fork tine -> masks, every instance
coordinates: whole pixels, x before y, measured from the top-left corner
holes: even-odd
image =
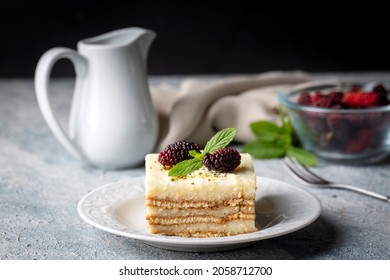
[[[306,177],[310,177],[311,181],[313,181],[316,183],[324,184],[330,182],[326,180],[321,177],[320,177],[311,171],[298,160],[298,159],[294,157],[290,157],[291,162],[293,162],[293,163],[301,172],[306,174]]]
[[[284,159],[284,166],[290,175],[295,178],[300,182],[303,184],[307,185],[308,184],[313,184],[314,182],[309,181],[295,165],[291,160],[290,158],[286,157]]]

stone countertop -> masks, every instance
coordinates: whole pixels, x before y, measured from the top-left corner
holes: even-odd
[[[56,140],[44,121],[37,104],[32,79],[2,79],[0,83],[0,259],[40,259],[44,260],[53,259],[201,259],[362,259],[390,259],[390,204],[358,194],[340,190],[317,189],[303,187],[291,178],[283,168],[279,159],[255,161],[255,170],[258,175],[280,180],[303,188],[315,195],[321,202],[323,209],[319,218],[312,224],[298,231],[282,236],[260,241],[250,246],[229,251],[202,253],[176,252],[153,247],[136,240],[115,235],[95,228],[84,222],[77,213],[77,204],[82,197],[99,186],[133,176],[144,176],[144,170],[142,166],[132,169],[116,171],[103,171],[86,165],[72,158]],[[385,194],[390,195],[390,160],[386,159],[381,163],[369,166],[352,166],[323,163],[313,169],[325,177],[334,178],[341,182],[358,185]],[[53,89],[52,102],[60,120],[66,125],[73,83],[71,80],[55,80],[52,84]],[[330,73],[328,74],[311,74],[316,78],[329,78],[356,79],[363,81],[380,81],[390,85],[390,73]],[[185,77],[175,76],[173,77],[150,77],[151,85],[163,83],[177,84]],[[199,78],[212,79],[221,77],[207,76]]]

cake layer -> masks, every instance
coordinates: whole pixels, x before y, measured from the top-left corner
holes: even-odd
[[[206,216],[223,217],[227,215],[230,215],[238,213],[253,214],[254,212],[254,206],[231,206],[221,207],[209,209],[204,209],[198,208],[196,209],[192,208],[182,209],[174,208],[167,211],[167,209],[153,206],[149,206],[147,209],[147,216],[154,217],[175,217],[198,216]]]
[[[250,154],[241,154],[241,164],[231,172],[225,173],[218,173],[212,172],[204,167],[182,178],[170,177],[167,170],[158,162],[158,154],[148,154],[145,159],[146,163],[146,199],[154,199],[174,201],[174,200],[199,201],[221,201],[246,197],[255,197],[255,192],[256,178],[254,172],[252,160]]]
[[[172,235],[186,237],[209,237],[228,236],[240,234],[244,233],[248,233],[257,231],[257,229],[254,225],[254,220],[233,220],[224,224],[215,224],[203,223],[191,224],[169,225],[149,225],[149,229],[151,233],[157,234],[168,235]]]

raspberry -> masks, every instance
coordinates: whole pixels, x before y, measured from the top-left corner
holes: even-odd
[[[315,92],[311,98],[311,105],[315,106],[314,104],[320,99],[324,96],[320,93],[322,92],[316,91],[318,92]]]
[[[189,150],[194,150],[198,152],[200,152],[200,147],[197,143],[183,141],[179,141],[168,145],[163,151],[159,153],[158,161],[167,168],[170,168],[182,161],[192,158],[189,154]]]
[[[203,163],[208,169],[212,171],[223,172],[227,172],[231,171],[240,165],[241,161],[241,156],[239,152],[235,149],[233,148],[225,148],[223,149],[218,150],[215,152],[210,154],[210,153],[206,154],[203,159]]]
[[[349,92],[348,92],[343,96],[342,103],[350,107],[351,108],[365,108],[380,105],[380,101],[378,93],[371,91],[372,92],[351,91]]]

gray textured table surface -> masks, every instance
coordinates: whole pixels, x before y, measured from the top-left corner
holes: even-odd
[[[390,205],[380,201],[345,191],[331,190],[305,189],[318,197],[322,204],[323,210],[321,216],[313,223],[305,228],[290,234],[258,242],[248,247],[231,251],[207,253],[194,253],[170,251],[149,246],[139,241],[114,235],[97,229],[87,224],[78,216],[77,205],[80,199],[90,191],[104,184],[123,179],[127,177],[144,175],[144,167],[118,171],[102,171],[85,165],[72,158],[55,139],[44,121],[38,108],[32,80],[0,80],[0,259],[215,259],[390,259]],[[390,195],[390,160],[388,159],[379,164],[368,166],[350,166],[322,163],[314,169],[328,178],[336,178],[341,182],[359,185],[371,190]],[[58,80],[53,83],[53,96],[52,100],[60,119],[66,120],[69,109],[69,102],[73,84],[68,80]],[[256,174],[298,185],[281,167],[281,160],[255,161]],[[369,73],[357,74],[333,73],[331,74],[312,75],[318,78],[331,78],[356,79],[363,81],[378,80],[390,85],[390,73]],[[158,84],[164,82],[176,84],[185,77],[151,77],[151,84]],[[216,77],[202,77],[209,80]]]

